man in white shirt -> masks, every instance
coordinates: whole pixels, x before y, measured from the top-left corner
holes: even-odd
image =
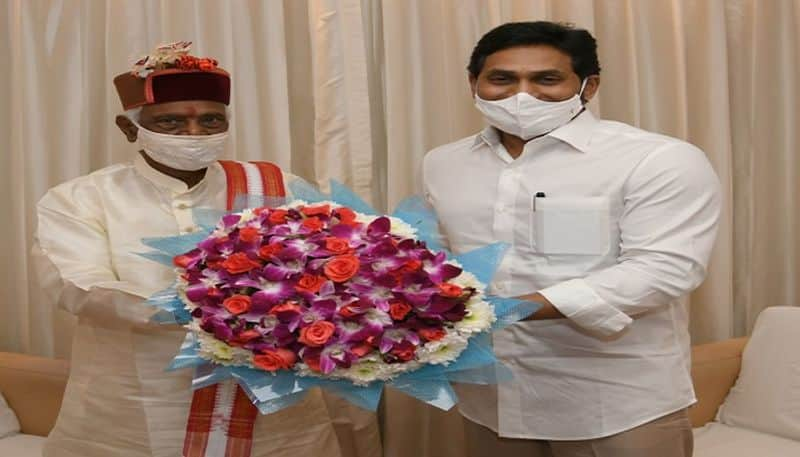
[[[245,435],[247,446],[230,446],[231,429],[208,420],[211,426],[227,430],[217,440],[204,433],[205,441],[184,446],[191,401],[191,370],[164,371],[184,340],[185,330],[178,326],[161,326],[147,322],[155,310],[143,302],[149,296],[174,282],[174,271],[136,254],[150,250],[141,243],[141,238],[171,236],[197,231],[192,216],[193,207],[225,209],[231,201],[229,171],[216,161],[222,151],[228,130],[227,106],[230,98],[230,76],[211,59],[198,59],[188,55],[188,42],[163,47],[114,80],[126,115],[117,117],[117,123],[131,142],[138,141],[140,150],[130,163],[113,165],[54,187],[41,200],[38,207],[39,222],[33,255],[42,287],[55,304],[79,317],[72,350],[71,372],[59,418],[44,447],[44,457],[175,456],[375,456],[381,452],[375,415],[313,391],[298,404],[273,414],[256,416],[251,442]],[[281,188],[286,175],[258,176],[261,163],[240,164],[247,181],[245,189]]]
[[[720,208],[719,183],[703,152],[680,140],[648,132],[620,123],[596,119],[584,106],[595,94],[600,82],[595,40],[587,31],[549,22],[503,24],[484,35],[475,47],[467,70],[476,104],[490,126],[478,134],[432,150],[424,160],[424,190],[436,211],[452,251],[459,253],[499,240],[511,246],[490,287],[498,295],[523,297],[544,304],[540,311],[494,336],[495,352],[514,372],[514,381],[496,386],[459,386],[460,410],[467,419],[469,448],[473,456],[640,457],[691,456],[692,434],[686,410],[695,400],[689,372],[690,354],[687,311],[678,300],[702,283],[715,237]]]

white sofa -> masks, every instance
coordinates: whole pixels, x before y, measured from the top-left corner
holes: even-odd
[[[752,336],[748,339],[737,339],[693,347],[693,378],[699,401],[691,410],[695,433],[695,457],[800,457],[800,307],[772,307],[763,311],[757,320]]]

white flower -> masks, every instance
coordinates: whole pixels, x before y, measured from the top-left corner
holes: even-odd
[[[200,329],[198,325],[194,322],[188,326],[194,330],[199,342],[200,346],[198,353],[201,357],[219,364],[229,366],[233,365],[240,366],[252,366],[252,352],[240,348],[232,347],[217,339],[212,335]]]
[[[417,239],[417,229],[413,227],[401,219],[394,217],[389,217],[391,224],[390,232],[394,235],[399,236],[405,239]]]
[[[241,228],[246,227],[246,223],[254,219],[256,216],[252,209],[244,209],[242,212],[238,213],[240,216],[240,220],[236,224]]]
[[[455,323],[454,328],[462,333],[468,334],[481,332],[488,329],[496,320],[493,307],[489,303],[478,298],[473,297],[466,305],[467,315],[460,321]]]
[[[417,350],[417,354],[419,362],[427,364],[440,364],[447,365],[456,359],[467,346],[468,342],[468,338],[455,332],[449,332],[441,340],[429,342]]]

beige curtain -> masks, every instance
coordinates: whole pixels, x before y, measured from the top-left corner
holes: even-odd
[[[270,160],[323,186],[331,177],[346,183],[383,210],[420,189],[419,165],[426,150],[476,132],[482,123],[470,100],[465,65],[476,40],[493,26],[508,21],[545,19],[574,22],[597,36],[603,73],[600,94],[590,107],[598,115],[685,139],[706,150],[726,190],[722,225],[707,282],[691,296],[692,334],[697,343],[748,333],[760,309],[771,305],[800,305],[800,243],[792,231],[800,225],[800,165],[797,158],[800,96],[800,0],[335,0],[193,1],[181,0],[6,0],[0,11],[0,198],[0,250],[6,260],[0,263],[0,349],[65,356],[69,353],[70,319],[42,306],[27,265],[36,201],[52,185],[130,157],[134,152],[112,124],[119,107],[110,79],[127,67],[131,58],[161,42],[182,39],[194,40],[196,53],[214,55],[233,75],[233,137],[229,158]],[[454,414],[435,411],[394,392],[385,396],[384,434],[388,456],[462,456],[460,419]]]

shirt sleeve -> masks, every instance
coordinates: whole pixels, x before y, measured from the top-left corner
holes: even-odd
[[[31,256],[39,286],[52,304],[80,317],[103,321],[105,325],[124,324],[145,325],[156,310],[144,304],[147,292],[132,284],[118,279],[112,264],[109,248],[110,240],[94,203],[91,190],[85,188],[87,183],[78,181],[65,184],[49,191],[37,206],[38,224]]]
[[[624,187],[624,207],[619,223],[621,233],[620,254],[615,265],[584,277],[563,282],[539,291],[563,314],[577,325],[604,335],[613,335],[631,324],[634,316],[665,305],[697,288],[704,279],[709,258],[715,240],[721,207],[719,181],[702,151],[684,142],[663,147],[644,158],[631,173]]]
[[[434,202],[430,190],[430,184],[427,172],[426,171],[428,167],[428,156],[426,155],[423,159],[420,171],[422,177],[423,193],[424,198],[430,207],[435,209]],[[445,232],[443,224],[440,222],[438,223],[437,240],[446,250],[453,252],[449,240]]]

